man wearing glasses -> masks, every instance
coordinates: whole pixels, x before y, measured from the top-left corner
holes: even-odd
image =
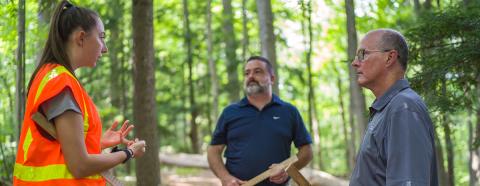
[[[438,185],[434,139],[432,123],[425,104],[418,94],[409,87],[409,83],[404,77],[407,66],[408,52],[408,47],[404,38],[399,32],[389,29],[381,29],[368,32],[361,42],[355,58],[351,64],[356,70],[359,85],[372,91],[376,98],[370,108],[370,114],[368,126],[357,156],[356,166],[351,176],[350,186],[382,186],[386,185],[417,186],[434,186]]]

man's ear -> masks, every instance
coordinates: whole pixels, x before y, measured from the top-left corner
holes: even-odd
[[[393,65],[398,62],[398,52],[396,50],[393,50],[389,51],[387,56],[386,57],[386,66],[389,67]]]
[[[272,86],[275,82],[275,80],[276,78],[274,74],[273,75],[272,73],[271,78]]]

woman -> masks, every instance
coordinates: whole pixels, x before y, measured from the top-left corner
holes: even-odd
[[[128,120],[124,123],[120,130],[114,131],[117,125],[116,121],[101,137],[102,129],[101,121],[94,104],[75,76],[74,71],[81,67],[93,67],[102,54],[108,52],[104,41],[105,35],[103,23],[94,11],[73,5],[67,1],[63,1],[57,5],[53,15],[47,41],[38,66],[30,79],[25,113],[14,170],[14,185],[105,185],[105,180],[100,173],[127,161],[131,158],[142,156],[145,151],[145,141],[130,141],[124,138],[134,125],[128,126]],[[46,117],[54,126],[57,136],[53,136],[31,118],[38,113]],[[120,144],[128,145],[126,150],[116,150],[111,153],[101,154],[102,149],[114,146]]]

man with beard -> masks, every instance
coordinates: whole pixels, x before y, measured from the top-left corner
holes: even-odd
[[[208,160],[210,167],[214,173],[221,181],[224,186],[232,186],[239,185],[290,157],[291,147],[292,141],[298,149],[297,156],[299,160],[293,165],[300,170],[312,160],[311,138],[304,125],[303,121],[297,108],[290,104],[281,100],[278,96],[272,94],[272,85],[275,79],[274,72],[271,64],[266,58],[258,56],[252,56],[247,60],[244,71],[244,90],[247,96],[239,102],[230,105],[224,109],[219,119],[215,130],[213,133],[211,143],[207,150]],[[286,185],[288,179],[288,175],[283,169],[257,185]],[[224,165],[221,155],[226,146],[225,152],[226,162]]]

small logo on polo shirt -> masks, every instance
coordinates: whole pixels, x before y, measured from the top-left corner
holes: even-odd
[[[275,120],[279,119],[281,118],[277,116],[273,116],[274,121]]]

